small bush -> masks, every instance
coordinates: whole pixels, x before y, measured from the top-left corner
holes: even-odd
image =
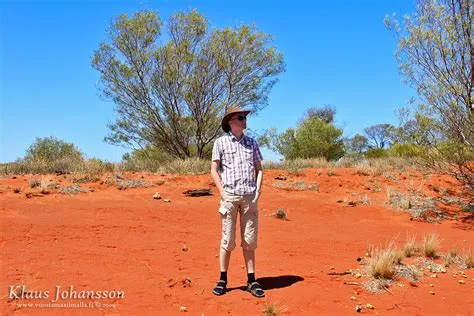
[[[439,248],[441,241],[439,238],[438,234],[434,233],[430,233],[430,234],[424,236],[423,239],[422,244],[422,248],[424,255],[431,258],[435,258],[437,257]]]
[[[375,278],[391,279],[395,273],[395,266],[401,262],[403,256],[400,250],[396,248],[394,242],[390,242],[386,249],[376,249],[372,251],[371,256],[369,262],[369,270],[371,275]]]
[[[365,152],[365,157],[368,159],[377,158],[381,158],[388,157],[388,154],[386,150],[382,148],[371,148]]]
[[[474,253],[471,248],[463,255],[463,260],[465,264],[468,269],[474,268]]]
[[[416,235],[412,234],[414,235],[411,235],[407,236],[405,243],[403,247],[404,255],[407,257],[411,257],[419,251],[419,248],[416,243]]]
[[[274,303],[270,302],[266,302],[263,310],[263,314],[266,316],[276,316],[280,315],[280,311],[279,309]]]

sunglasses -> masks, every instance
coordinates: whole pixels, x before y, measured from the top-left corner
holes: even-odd
[[[242,121],[246,120],[246,116],[244,115],[238,115],[237,118],[231,119],[233,120],[237,120]]]

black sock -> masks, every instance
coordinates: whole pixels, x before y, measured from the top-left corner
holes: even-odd
[[[248,283],[252,283],[256,281],[255,278],[255,274],[253,273],[248,273]]]
[[[222,280],[226,282],[227,284],[227,271],[223,272],[221,270],[220,279],[221,280]]]

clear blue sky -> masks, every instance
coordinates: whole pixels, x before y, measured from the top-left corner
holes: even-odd
[[[114,120],[113,103],[101,99],[97,86],[99,76],[90,63],[92,53],[106,37],[106,30],[113,18],[122,13],[131,13],[145,9],[157,10],[165,22],[173,12],[195,8],[207,17],[211,27],[233,26],[240,23],[255,23],[259,29],[272,35],[276,46],[284,55],[287,71],[279,76],[279,81],[270,94],[269,106],[248,122],[249,127],[258,132],[275,126],[280,132],[295,125],[308,107],[330,104],[337,109],[336,124],[344,129],[344,135],[349,137],[362,132],[364,128],[379,123],[398,123],[394,109],[405,105],[414,94],[413,90],[402,84],[394,56],[396,44],[393,36],[385,27],[383,21],[385,15],[396,11],[399,17],[414,10],[414,0],[385,0],[227,1],[131,0],[125,1],[95,0],[0,0],[1,27],[0,32],[0,77],[1,135],[0,162],[12,161],[24,155],[27,148],[38,137],[53,136],[74,144],[89,157],[95,157],[118,162],[123,154],[129,150],[104,143],[103,138],[108,134],[107,123]],[[276,160],[278,155],[264,150],[265,159]]]

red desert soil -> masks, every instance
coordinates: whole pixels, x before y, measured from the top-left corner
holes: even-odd
[[[409,214],[391,209],[386,204],[386,186],[405,192],[411,188],[435,197],[446,188],[451,195],[460,195],[460,186],[453,179],[442,176],[424,177],[412,172],[394,173],[397,179],[389,181],[383,174],[375,177],[359,175],[352,169],[334,169],[336,174],[331,176],[326,169],[306,169],[303,175],[288,175],[286,182],[273,179],[286,171],[265,170],[263,192],[260,202],[260,230],[257,254],[257,277],[266,291],[266,299],[257,299],[241,289],[247,279],[239,246],[232,255],[229,273],[230,292],[219,298],[210,293],[219,275],[218,259],[220,224],[217,210],[219,201],[215,187],[210,185],[210,175],[182,176],[139,173],[123,175],[128,179],[143,179],[154,186],[118,190],[117,186],[98,182],[80,185],[94,188],[94,192],[65,195],[56,192],[40,197],[26,198],[25,193],[40,191],[29,187],[29,176],[5,177],[0,180],[1,216],[1,315],[49,314],[164,315],[182,314],[181,306],[191,315],[261,315],[266,302],[273,302],[286,315],[356,314],[355,305],[362,304],[364,314],[403,315],[474,315],[474,269],[463,270],[468,277],[452,273],[461,270],[456,264],[434,278],[426,271],[415,288],[402,278],[389,288],[390,293],[373,294],[356,285],[345,285],[344,281],[364,282],[367,276],[357,279],[352,275],[332,276],[327,273],[364,268],[356,262],[358,257],[364,257],[368,245],[382,245],[398,235],[398,243],[403,243],[406,233],[416,233],[419,241],[424,233],[437,232],[442,240],[441,252],[447,253],[454,245],[464,251],[474,244],[474,221],[472,213],[447,209],[452,217],[437,223],[411,221]],[[123,290],[126,296],[122,299],[59,299],[57,303],[85,303],[112,304],[116,307],[74,308],[21,307],[22,303],[51,303],[57,286],[64,290],[71,284],[76,292]],[[24,285],[37,293],[49,291],[49,298],[8,300],[9,286]],[[319,183],[321,190],[290,191],[275,187],[276,182],[287,184],[297,182]],[[189,197],[182,194],[184,190],[212,187],[213,196]],[[280,208],[286,209],[290,221],[280,220],[270,215]],[[348,202],[366,195],[371,205],[348,206]],[[70,184],[71,177],[50,175],[51,183],[61,180],[61,185]],[[151,197],[158,191],[163,198],[157,201]],[[374,309],[365,308],[367,303],[373,304]],[[185,278],[190,278],[190,284],[185,284]],[[161,185],[155,184],[160,180],[166,181]],[[20,187],[21,193],[12,192]]]

